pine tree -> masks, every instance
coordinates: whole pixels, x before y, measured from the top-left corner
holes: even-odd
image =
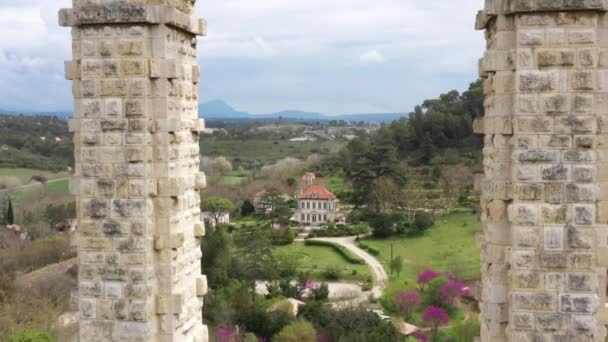
[[[14,214],[13,209],[12,202],[9,198],[8,202],[8,206],[6,216],[6,224],[9,225],[13,225],[14,223]]]

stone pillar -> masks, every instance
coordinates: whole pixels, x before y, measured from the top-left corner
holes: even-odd
[[[69,125],[74,134],[76,166],[70,189],[77,197],[78,229],[80,341],[152,341],[156,342],[207,341],[207,329],[202,323],[202,297],[206,291],[206,278],[200,274],[200,239],[205,231],[200,219],[199,191],[205,184],[204,174],[199,173],[199,132],[204,124],[198,117],[198,97],[197,84],[200,72],[196,59],[197,36],[205,33],[205,22],[193,17],[194,0],[74,0],[73,9],[62,9],[59,14],[60,25],[72,27],[74,61],[66,62],[66,78],[73,80],[74,116]]]
[[[608,49],[608,0],[485,0],[486,8],[478,14],[476,27],[486,30],[487,51],[480,63],[480,74],[484,77],[485,117],[475,122],[477,133],[485,134],[484,163],[485,175],[481,205],[483,209],[481,335],[482,341],[605,341],[605,307],[608,230]]]

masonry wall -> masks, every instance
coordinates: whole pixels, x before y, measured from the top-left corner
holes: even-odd
[[[485,135],[483,197],[481,339],[485,341],[605,341],[606,250],[608,239],[608,97],[608,5],[604,0],[486,0],[486,7],[477,17],[477,29],[485,29],[487,50],[480,64],[480,74],[484,77],[485,117],[476,121],[476,131]]]
[[[199,190],[206,185],[204,174],[199,173],[199,132],[204,125],[198,118],[198,82],[200,71],[196,61],[197,36],[204,33],[206,23],[193,17],[194,0],[75,0],[73,9],[62,9],[59,14],[60,25],[72,27],[73,61],[66,62],[66,78],[73,80],[74,114],[69,126],[74,133],[76,166],[70,189],[77,196],[79,277],[80,341],[159,341],[207,341],[207,329],[202,323],[202,297],[206,291],[206,278],[200,274],[200,239],[205,231],[200,219]]]

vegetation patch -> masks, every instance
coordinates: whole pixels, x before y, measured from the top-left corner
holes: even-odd
[[[340,254],[332,248],[325,245],[307,245],[301,242],[295,242],[288,246],[275,247],[273,253],[284,263],[288,261],[295,263],[294,267],[300,272],[307,273],[314,279],[324,279],[333,278],[335,273],[338,273],[339,279],[348,280],[366,281],[370,274],[368,266],[363,264],[353,264],[349,262]]]
[[[337,253],[343,257],[348,263],[355,264],[365,264],[364,260],[356,256],[344,247],[335,243],[327,241],[315,240],[306,240],[304,245],[311,246],[321,246],[328,247],[332,249]]]

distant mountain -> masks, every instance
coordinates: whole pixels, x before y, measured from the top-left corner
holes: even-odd
[[[380,113],[358,114],[328,115],[315,112],[308,112],[296,110],[287,110],[275,113],[259,114],[254,114],[237,110],[221,100],[214,100],[205,102],[199,104],[199,115],[209,120],[221,121],[243,121],[276,120],[280,118],[286,121],[299,122],[324,121],[341,120],[349,122],[384,123],[392,122],[407,114],[403,113]],[[4,109],[0,108],[0,114],[20,115],[31,116],[56,116],[62,118],[68,118],[72,116],[71,112],[64,111],[50,112],[24,111],[12,109]]]
[[[354,121],[359,122],[376,123],[391,122],[405,116],[405,113],[381,113],[359,114],[327,115],[315,112],[308,112],[296,110],[288,110],[274,113],[264,114],[253,114],[245,112],[241,112],[235,109],[221,100],[214,100],[199,104],[199,115],[209,120],[276,120],[280,118],[289,121],[322,121],[343,120],[349,122]]]
[[[251,114],[245,112],[241,112],[236,110],[221,100],[214,100],[199,104],[199,112],[203,117],[210,118],[220,117],[223,118],[245,118],[251,116]]]

